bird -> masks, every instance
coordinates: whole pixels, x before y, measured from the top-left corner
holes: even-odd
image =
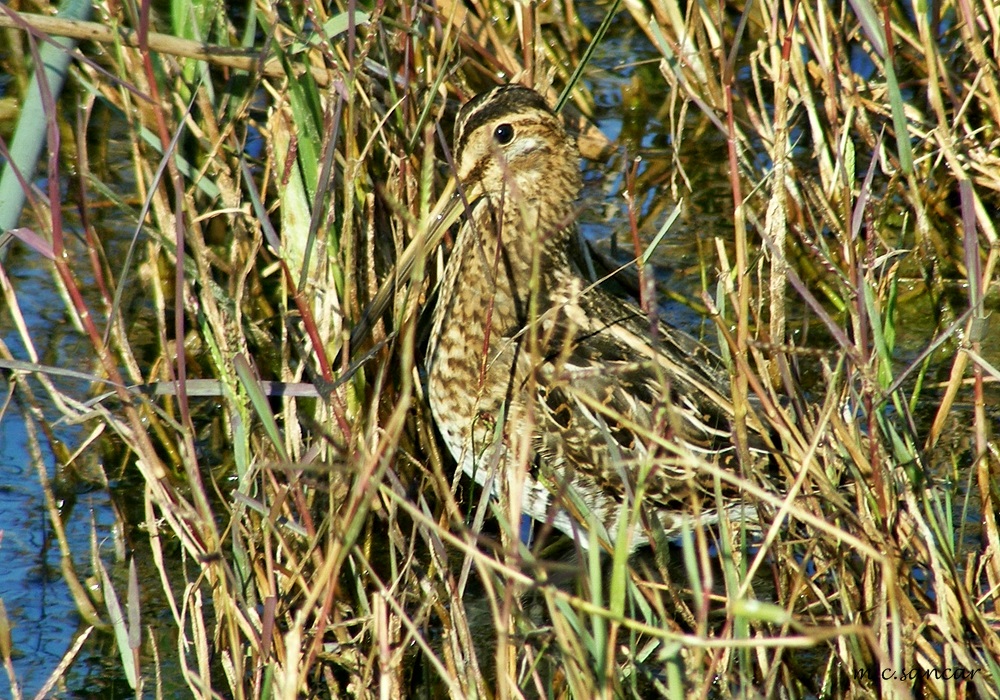
[[[719,518],[711,479],[698,465],[735,464],[729,374],[719,355],[677,327],[652,324],[648,314],[584,278],[570,253],[582,182],[577,143],[538,91],[510,83],[479,93],[461,107],[456,118],[452,148],[456,179],[467,209],[440,278],[425,358],[426,393],[434,423],[455,463],[474,481],[500,495],[507,484],[523,515],[568,535],[586,551],[598,541],[611,548],[625,523],[636,525],[625,532],[629,553],[650,542],[650,530],[658,525],[667,537],[676,537],[686,522],[713,523]],[[748,517],[743,506],[723,507],[736,517]]]

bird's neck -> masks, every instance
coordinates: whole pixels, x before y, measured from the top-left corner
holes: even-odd
[[[440,293],[442,297],[435,321],[435,335],[450,327],[461,326],[462,333],[473,342],[485,342],[488,324],[493,330],[490,345],[499,342],[502,335],[524,326],[533,314],[545,312],[550,289],[560,274],[570,270],[568,247],[575,230],[576,199],[580,188],[580,177],[576,170],[564,172],[552,169],[552,179],[547,188],[533,179],[519,178],[517,183],[503,187],[498,191],[482,191],[479,199],[470,203],[472,208],[450,255]],[[467,314],[460,311],[463,306],[476,306],[476,312]]]
[[[480,241],[485,260],[495,274],[495,283],[499,290],[513,297],[524,297],[530,290],[543,295],[553,272],[567,265],[567,249],[574,230],[574,206],[571,198],[534,197],[522,195],[505,197],[500,202],[495,198],[488,200],[484,218],[488,218],[488,223],[480,228]]]

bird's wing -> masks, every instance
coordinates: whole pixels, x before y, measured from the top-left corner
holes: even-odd
[[[647,317],[643,313],[597,289],[563,303],[558,314],[542,324],[544,355],[521,375],[537,396],[536,452],[539,470],[550,472],[550,480],[572,484],[575,489],[604,494],[601,500],[622,502],[624,491],[635,488],[641,473],[646,497],[666,507],[686,502],[691,486],[710,491],[712,482],[697,466],[706,461],[718,464],[733,456],[730,428],[732,410],[727,398],[727,379],[721,359],[696,340],[676,329],[662,328],[658,341],[651,341]]]

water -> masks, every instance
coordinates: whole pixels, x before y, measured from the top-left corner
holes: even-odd
[[[0,412],[0,556],[5,564],[0,573],[0,594],[12,624],[13,670],[21,693],[32,698],[46,683],[79,636],[89,627],[79,614],[63,575],[60,548],[50,521],[39,471],[51,482],[76,574],[84,587],[94,590],[100,578],[89,559],[95,547],[124,601],[126,554],[132,555],[114,501],[115,491],[104,487],[99,439],[66,467],[64,449],[72,450],[83,444],[98,420],[72,426],[36,377],[25,378],[35,405],[18,389],[14,400],[6,400]],[[18,242],[9,248],[3,264],[27,332],[27,341],[20,333],[5,302],[0,307],[0,337],[15,360],[30,361],[29,342],[42,365],[96,374],[98,370],[93,348],[68,315],[51,263]],[[99,697],[131,695],[111,633],[94,628],[67,674],[47,697]],[[119,247],[127,244],[132,234],[126,218],[112,207],[99,206],[96,195],[88,205],[88,216],[113,259],[125,258]],[[129,146],[122,121],[102,121],[99,109],[94,120],[106,128],[104,145],[111,167],[130,173]],[[74,260],[83,261],[82,227],[67,179],[62,211],[66,243]],[[104,308],[85,264],[75,264],[73,271],[90,310]],[[90,396],[89,382],[53,375],[48,378],[60,394],[82,400]],[[155,572],[144,571],[144,592],[160,590]],[[8,674],[0,674],[0,694],[12,696]],[[22,216],[21,226],[36,227],[29,212]],[[96,611],[106,621],[108,612],[98,602]],[[104,180],[123,182],[126,189],[131,183],[127,177]],[[44,173],[35,185],[44,186]]]
[[[0,418],[0,532],[0,556],[5,564],[0,571],[0,594],[12,624],[13,666],[21,691],[31,697],[42,687],[74,640],[85,629],[61,572],[61,554],[52,530],[36,461],[32,459],[28,425],[40,434],[39,423],[26,414],[24,405],[18,400],[8,402]],[[22,307],[25,322],[46,356],[43,362],[66,367],[79,366],[81,353],[72,342],[60,337],[66,322],[53,322],[62,306],[49,277],[32,268],[29,256],[12,255],[9,259],[7,269],[20,298],[32,302]],[[112,541],[116,522],[108,490],[96,489],[59,503],[69,548],[74,555],[75,570],[82,580],[93,575],[87,560],[92,535],[105,562],[115,562]],[[87,670],[104,658],[104,633],[94,632],[69,678],[79,677],[81,689],[93,685]],[[44,436],[38,434],[40,467],[51,480],[57,460]],[[16,357],[24,357],[6,313],[0,321],[0,335]],[[69,446],[80,442],[80,429],[63,425],[55,427],[55,436]],[[49,422],[58,416],[43,398],[39,403]],[[29,379],[36,398],[45,396],[37,382]],[[9,682],[6,673],[0,676],[0,693]]]

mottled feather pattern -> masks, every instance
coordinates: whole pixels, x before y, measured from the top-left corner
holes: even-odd
[[[528,438],[531,451],[520,498],[521,511],[576,538],[583,547],[590,546],[587,511],[615,538],[623,506],[641,494],[641,519],[655,518],[668,534],[675,533],[683,520],[695,517],[693,499],[700,494],[714,504],[713,482],[698,465],[735,460],[729,433],[733,410],[728,397],[728,377],[720,359],[694,338],[666,325],[652,335],[649,317],[628,304],[584,282],[567,256],[580,180],[576,144],[536,92],[520,86],[503,86],[477,96],[463,107],[456,121],[455,159],[459,180],[470,209],[450,254],[440,288],[426,360],[430,407],[445,443],[460,467],[482,485],[488,483],[487,464],[500,465],[494,487],[501,490],[516,463],[513,448]],[[632,533],[631,549],[649,541],[642,526]],[[717,516],[706,506],[696,516],[707,523]]]

